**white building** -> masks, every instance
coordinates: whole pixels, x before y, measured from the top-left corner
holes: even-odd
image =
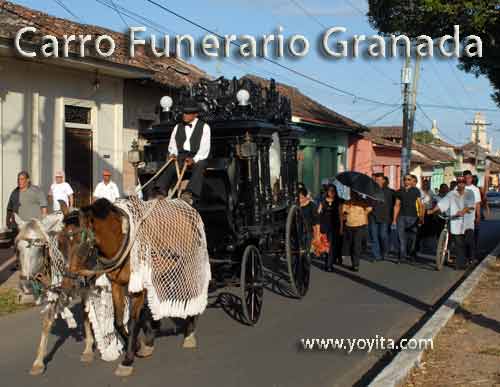
[[[114,180],[121,189],[133,186],[133,176],[131,168],[126,161],[126,153],[140,126],[153,123],[156,117],[154,112],[165,86],[173,87],[182,85],[203,75],[201,71],[176,59],[154,60],[142,52],[132,63],[123,50],[119,51],[120,44],[125,48],[126,42],[124,35],[92,26],[83,26],[64,19],[60,19],[7,2],[0,1],[0,169],[1,173],[0,190],[0,225],[4,223],[9,195],[16,186],[16,176],[19,171],[26,170],[31,174],[32,182],[47,192],[52,182],[55,171],[64,170],[70,183],[77,193],[77,205],[88,203],[93,188],[101,178],[102,169],[112,170]],[[35,26],[40,33],[21,45],[36,51],[40,43],[39,36],[49,33],[61,37],[65,34],[86,32],[94,35],[111,34],[117,43],[117,54],[107,60],[95,56],[62,58],[28,59],[20,56],[15,52],[13,38],[19,29],[29,25]],[[189,76],[167,74],[165,63],[180,63],[191,72]],[[137,80],[151,79],[146,86]]]

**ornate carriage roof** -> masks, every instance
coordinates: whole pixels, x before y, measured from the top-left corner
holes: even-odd
[[[168,120],[176,122],[180,120],[184,103],[188,100],[195,99],[201,106],[200,118],[211,123],[225,121],[260,120],[275,124],[286,125],[291,122],[291,107],[289,99],[278,92],[275,81],[271,79],[267,87],[245,78],[240,79],[234,78],[230,80],[223,77],[213,80],[203,79],[191,87],[185,87],[181,89],[176,102],[174,99]],[[238,92],[243,93],[238,96]]]

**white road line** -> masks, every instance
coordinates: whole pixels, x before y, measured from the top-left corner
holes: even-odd
[[[14,263],[16,260],[17,258],[14,254],[14,256],[10,258],[0,266],[0,272],[4,270]]]

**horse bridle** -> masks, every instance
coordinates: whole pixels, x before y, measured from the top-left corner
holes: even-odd
[[[24,241],[28,243],[27,248],[36,247],[41,247],[43,252],[42,254],[43,260],[42,266],[42,270],[34,275],[32,279],[36,280],[44,285],[42,281],[40,281],[39,276],[42,275],[46,275],[51,273],[51,268],[49,260],[49,246],[48,242],[43,238],[22,238],[18,241]],[[27,281],[31,279],[21,274],[19,279]],[[16,251],[18,251],[17,244],[16,245]]]

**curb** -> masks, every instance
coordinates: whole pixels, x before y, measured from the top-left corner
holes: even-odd
[[[469,275],[465,280],[453,293],[425,324],[411,339],[422,340],[434,339],[440,331],[454,314],[456,310],[477,284],[481,276],[489,264],[494,262],[500,254],[500,243]],[[400,351],[394,358],[375,378],[369,385],[371,387],[396,387],[401,385],[410,373],[412,369],[419,366],[425,349],[415,351]]]

